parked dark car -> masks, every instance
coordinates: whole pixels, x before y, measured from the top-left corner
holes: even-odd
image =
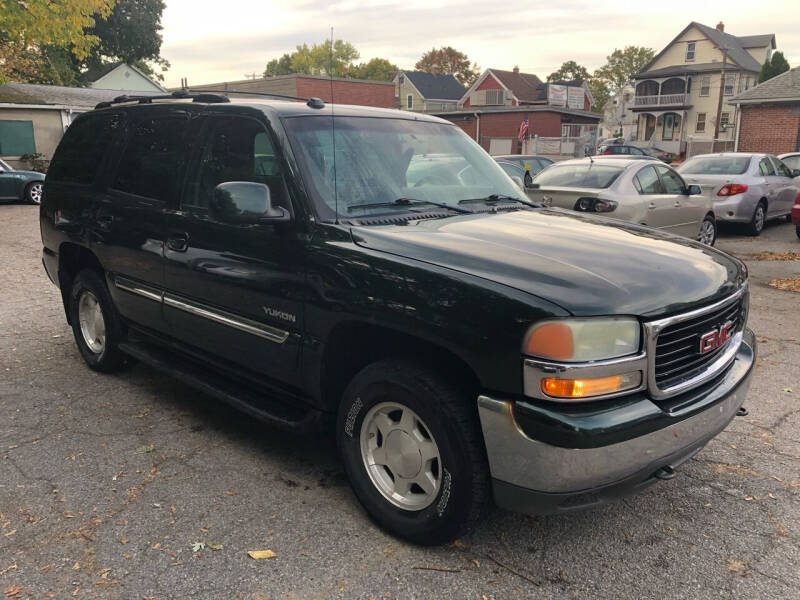
[[[653,147],[639,147],[630,145],[618,144],[604,145],[599,147],[598,154],[605,156],[623,155],[630,156],[644,156],[656,158],[668,164],[672,162],[672,154]]]
[[[554,163],[554,161],[546,157],[534,155],[496,155],[494,160],[511,162],[522,168],[525,173],[524,184],[530,184],[533,177],[546,167]]]
[[[0,202],[19,201],[25,201],[36,204],[41,202],[43,186],[45,175],[38,172],[14,169],[7,163],[0,159]]]
[[[396,536],[427,545],[454,539],[480,518],[492,494],[499,506],[534,514],[593,507],[666,478],[728,425],[745,400],[757,351],[753,333],[747,328],[748,290],[746,267],[736,258],[691,240],[633,224],[533,204],[483,149],[452,123],[423,114],[353,106],[235,98],[205,93],[182,101],[151,99],[106,104],[75,119],[60,143],[48,174],[40,216],[45,270],[59,288],[81,357],[93,370],[113,373],[135,360],[164,371],[260,420],[298,432],[332,427],[354,493],[372,518]]]

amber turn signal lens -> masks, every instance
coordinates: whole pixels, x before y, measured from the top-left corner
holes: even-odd
[[[530,355],[539,356],[552,359],[561,360],[571,360],[574,354],[574,348],[572,331],[567,324],[554,322],[541,325],[533,330],[527,340],[526,345],[526,353]]]
[[[545,378],[541,380],[541,389],[546,395],[557,398],[571,398],[578,399],[615,393],[638,387],[641,383],[641,372],[632,372],[624,374],[598,378],[582,379],[567,379]]]

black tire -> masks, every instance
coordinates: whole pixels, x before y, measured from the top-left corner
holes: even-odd
[[[372,519],[396,536],[420,545],[438,545],[454,539],[466,533],[483,514],[490,495],[489,472],[474,399],[468,397],[454,385],[414,362],[394,359],[373,363],[356,375],[345,390],[338,412],[337,427],[337,441],[347,475],[356,496]],[[417,414],[437,445],[440,457],[438,466],[439,488],[430,505],[418,510],[400,508],[391,503],[372,481],[362,457],[361,436],[365,418],[372,408],[386,402],[401,404]]]
[[[787,223],[792,223],[792,216],[791,214],[787,214],[786,216],[785,214],[785,219]]]
[[[763,230],[767,217],[766,210],[766,206],[764,202],[760,201],[755,209],[751,220],[747,225],[748,234],[752,236],[759,236]],[[759,211],[761,211],[761,215],[759,219]]]
[[[43,182],[39,181],[29,183],[25,188],[24,193],[24,200],[29,203],[38,205],[41,204],[43,186]]]
[[[714,246],[717,235],[717,226],[716,221],[713,215],[707,213],[701,225],[701,232],[698,236],[698,240],[709,246]],[[708,232],[710,239],[706,239],[705,235],[707,226],[711,228]]]
[[[107,373],[118,371],[124,368],[133,361],[119,350],[118,344],[126,338],[126,328],[114,305],[102,276],[93,270],[85,269],[78,273],[71,288],[69,300],[69,311],[70,321],[77,346],[83,358],[89,367],[96,371]],[[101,351],[97,352],[90,348],[82,330],[79,312],[79,303],[83,295],[88,293],[93,296],[100,308],[105,326],[104,342]]]
[[[799,239],[800,237],[800,225],[797,225],[796,228],[796,234]]]

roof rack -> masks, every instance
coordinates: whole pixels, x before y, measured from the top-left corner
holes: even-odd
[[[325,104],[324,101],[317,97],[308,98],[286,95],[262,92],[233,90],[198,90],[198,92],[206,92],[214,94],[232,94],[249,95],[299,101],[305,102],[309,107],[317,109],[324,108]]]
[[[152,100],[169,99],[191,99],[195,102],[220,103],[226,103],[231,101],[226,96],[210,93],[204,91],[200,93],[191,93],[187,91],[181,90],[169,94],[153,95],[146,96],[142,95],[121,95],[109,101],[106,101],[96,104],[95,109],[107,108],[117,104],[136,102],[140,104],[150,104]]]

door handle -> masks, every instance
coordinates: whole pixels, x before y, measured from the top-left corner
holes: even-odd
[[[656,205],[654,202],[650,202],[648,205],[648,209],[652,210],[656,209]]]
[[[679,208],[681,205],[682,204],[678,201],[676,201],[675,200],[674,207]]]
[[[172,232],[167,239],[167,247],[171,250],[177,252],[185,252],[188,248],[188,243],[189,237],[188,233],[182,232]]]

